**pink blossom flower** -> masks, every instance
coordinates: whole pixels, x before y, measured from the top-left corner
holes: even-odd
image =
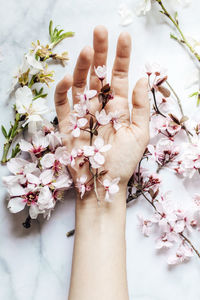
[[[156,243],[156,249],[169,248],[171,248],[173,245],[174,240],[176,240],[176,234],[173,232],[170,232],[162,234],[161,238],[160,236]]]
[[[168,139],[164,138],[163,138],[159,140],[155,148],[151,145],[148,145],[148,149],[150,153],[158,164],[162,166],[163,166],[167,165],[175,160],[179,153],[179,147],[174,144],[174,142]]]
[[[192,248],[187,245],[185,244],[187,243],[182,243],[179,247],[174,255],[171,255],[168,259],[168,263],[169,265],[173,265],[181,263],[185,261],[187,261],[193,256],[194,256]]]
[[[81,118],[77,119],[77,116],[75,114],[71,114],[70,117],[70,121],[71,125],[72,135],[75,137],[79,137],[80,135],[80,129],[84,127],[85,127],[85,126],[88,122],[89,121],[85,118]]]
[[[94,67],[95,72],[97,76],[100,80],[104,80],[106,76],[107,70],[105,65],[101,66],[99,66],[96,68]]]
[[[164,118],[164,117],[160,115],[156,115],[152,118],[151,123],[151,136],[153,137],[158,134],[161,133],[162,133],[170,137],[173,137],[181,130],[182,126],[177,124],[169,117]]]
[[[156,63],[146,63],[145,66],[147,75],[150,76],[153,74],[153,75],[158,76],[164,76],[162,77],[166,76],[167,71],[168,70]]]
[[[114,195],[119,191],[119,187],[118,184],[120,180],[120,178],[118,177],[116,178],[111,180],[107,179],[104,180],[103,183],[104,188],[106,192],[105,197],[105,201],[109,202],[112,201]]]
[[[138,217],[139,223],[139,227],[143,235],[147,237],[150,235],[152,226],[154,224],[150,221],[152,220],[145,219],[143,216],[139,215],[136,217]]]
[[[177,158],[176,163],[174,167],[174,169],[178,174],[182,174],[185,178],[186,177],[192,178],[196,172],[200,167],[200,144],[182,143],[181,152],[179,157]]]

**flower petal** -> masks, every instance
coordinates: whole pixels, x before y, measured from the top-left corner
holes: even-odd
[[[11,198],[8,203],[8,206],[7,206],[11,213],[16,213],[24,209],[24,208],[26,204],[26,202],[21,197],[17,197],[15,198]]]

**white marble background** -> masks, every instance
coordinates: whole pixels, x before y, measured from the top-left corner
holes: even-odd
[[[62,300],[67,299],[70,277],[73,243],[73,238],[66,238],[66,232],[74,227],[74,195],[73,191],[68,192],[64,202],[58,204],[50,220],[46,223],[41,219],[34,223],[30,230],[23,229],[21,225],[25,218],[25,212],[14,215],[10,214],[6,208],[6,193],[1,183],[0,190],[1,194],[0,209],[0,300],[39,300],[44,299],[53,300],[57,299]],[[63,42],[58,50],[69,50],[70,61],[65,70],[59,66],[53,67],[56,71],[56,79],[54,85],[67,72],[72,72],[79,52],[84,45],[92,45],[92,31],[96,24],[104,24],[109,30],[109,42],[110,46],[108,64],[110,71],[114,56],[116,41],[118,34],[125,29],[119,26],[119,17],[117,12],[120,1],[94,0],[32,0],[0,0],[0,52],[1,56],[0,69],[0,120],[7,128],[12,117],[10,105],[6,92],[9,87],[13,71],[19,64],[23,54],[29,48],[31,41],[37,40],[46,41],[48,32],[48,24],[50,19],[67,30],[76,31],[76,36]],[[154,247],[154,239],[143,237],[137,228],[137,212],[150,212],[151,208],[142,200],[127,209],[127,263],[130,300],[200,300],[199,280],[200,276],[200,260],[194,256],[191,262],[172,268],[167,267],[165,253],[157,253]],[[189,91],[184,89],[185,82],[194,75],[194,66],[184,49],[169,39],[170,28],[163,22],[163,18],[155,10],[145,18],[134,17],[133,24],[126,28],[131,34],[133,41],[133,49],[131,67],[130,86],[132,87],[136,80],[140,75],[144,64],[147,60],[159,62],[168,67],[170,80],[175,85],[178,92],[182,97],[185,110],[187,111],[192,104],[195,109],[194,101],[186,99]],[[162,174],[167,189],[173,189],[175,199],[188,200],[191,193],[200,189],[197,180],[186,184],[167,171]],[[180,19],[186,32],[198,36],[200,2],[193,0],[193,4],[189,8],[181,10]],[[53,88],[51,88],[49,98],[53,108]],[[7,174],[6,168],[1,166],[1,175]],[[196,237],[196,245],[200,246],[199,237]],[[134,5],[135,0],[131,1],[125,2]],[[1,152],[2,150],[3,139],[1,135]]]

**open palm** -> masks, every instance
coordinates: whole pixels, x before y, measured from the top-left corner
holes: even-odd
[[[128,101],[128,74],[131,50],[131,39],[128,33],[122,33],[118,39],[116,55],[112,73],[111,86],[115,94],[114,99],[109,101],[105,107],[106,113],[119,111],[121,116],[120,120],[121,126],[116,132],[110,123],[104,126],[100,126],[98,130],[98,136],[103,137],[105,144],[111,144],[112,148],[104,154],[105,158],[103,169],[109,171],[104,177],[113,178],[120,177],[120,185],[126,186],[140,159],[146,147],[149,137],[149,111],[148,88],[146,79],[140,79],[137,83],[133,91],[132,100],[132,111],[130,116]],[[108,45],[108,35],[106,29],[102,26],[97,26],[94,31],[94,49],[86,47],[81,51],[74,71],[73,78],[69,75],[65,76],[59,83],[56,88],[55,95],[55,102],[60,131],[65,134],[64,142],[70,152],[74,148],[79,148],[90,144],[90,133],[82,131],[79,138],[75,138],[71,135],[70,126],[70,106],[67,97],[68,91],[72,86],[73,104],[77,104],[79,100],[76,94],[82,94],[86,86],[88,73],[90,69],[90,89],[100,91],[101,84],[94,71],[94,67],[106,65]],[[70,167],[70,171],[74,181],[83,174],[89,175],[89,171],[87,166],[79,167],[79,162],[75,169]],[[90,111],[93,115],[96,111],[101,111],[101,104],[96,96],[91,101]],[[93,142],[97,139],[94,135]]]

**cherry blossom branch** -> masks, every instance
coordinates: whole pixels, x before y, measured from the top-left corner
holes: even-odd
[[[185,117],[182,106],[181,101],[177,94],[171,85],[167,80],[166,83],[174,95],[177,101],[182,117],[183,118]],[[182,128],[184,129],[187,135],[189,142],[192,143],[191,136],[192,135],[185,126],[185,124]]]
[[[151,90],[153,97],[155,109],[156,113],[159,114],[165,118],[167,117],[159,110],[159,109],[157,105],[157,102],[155,93],[155,89],[153,87]]]
[[[179,233],[179,234],[192,248],[199,258],[200,258],[200,252],[196,249],[192,243],[183,233]]]
[[[186,242],[190,245],[199,258],[200,258],[200,253],[195,247],[191,241],[182,233],[178,233],[179,236]],[[152,208],[153,206],[157,214],[158,213],[160,216],[161,214],[156,208],[152,201],[146,197],[146,196],[143,192],[142,194],[149,204],[151,204]],[[169,226],[171,225],[167,222],[167,223]]]
[[[162,216],[162,215],[157,209],[154,203],[156,200],[152,198],[152,201],[146,196],[144,191],[143,190],[139,190],[140,195],[143,195],[144,199],[154,208],[155,212],[161,216]],[[179,232],[178,234],[183,240],[188,243],[200,259],[200,253],[195,247],[191,241],[185,236],[183,232]],[[138,173],[140,173],[141,164],[143,159],[144,158],[142,158],[138,166]],[[170,226],[169,222],[166,223]]]
[[[179,25],[179,23],[177,19],[177,15],[174,17],[173,18],[167,10],[162,1],[163,0],[156,0],[157,3],[161,6],[162,10],[160,12],[166,16],[174,25],[179,33],[181,37],[181,39],[180,39],[172,34],[171,33],[171,38],[175,39],[177,41],[182,44],[186,45],[186,46],[189,50],[196,58],[198,61],[199,63],[200,61],[200,55],[199,55],[188,41],[186,38]]]

